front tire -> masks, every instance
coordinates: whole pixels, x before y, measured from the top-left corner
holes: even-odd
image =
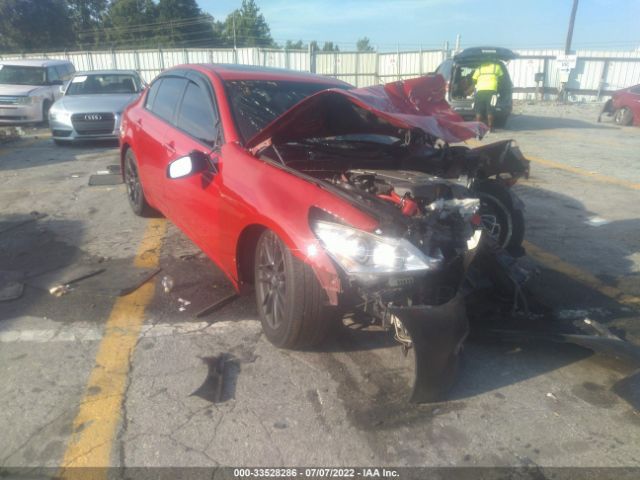
[[[264,333],[271,343],[278,347],[292,349],[300,349],[317,345],[325,339],[331,328],[336,322],[337,314],[325,305],[326,295],[310,266],[297,259],[278,236],[272,230],[264,230],[257,243],[254,266],[255,287],[257,307]]]
[[[522,250],[521,246],[524,239],[525,227],[523,211],[514,208],[509,192],[505,187],[494,181],[486,181],[474,186],[474,190],[481,203],[479,213],[485,230],[497,243],[500,247],[515,255],[521,254]]]
[[[632,124],[633,118],[633,114],[627,107],[622,107],[615,112],[614,121],[617,125],[628,126]]]
[[[142,183],[140,179],[137,161],[134,152],[129,148],[125,153],[124,168],[124,182],[126,186],[129,203],[134,213],[139,216],[144,217],[153,217],[158,215],[158,212],[149,205],[144,194]]]

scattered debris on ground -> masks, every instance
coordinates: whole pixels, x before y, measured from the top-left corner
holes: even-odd
[[[0,127],[0,144],[8,143],[16,140],[23,136],[24,136],[24,130],[20,127],[15,127]]]

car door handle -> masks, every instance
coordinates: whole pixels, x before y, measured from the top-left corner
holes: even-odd
[[[165,149],[171,154],[175,153],[175,145],[174,141],[170,141],[170,142],[164,144]]]

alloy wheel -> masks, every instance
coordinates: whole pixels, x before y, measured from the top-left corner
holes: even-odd
[[[134,161],[129,157],[127,157],[125,173],[125,176],[127,192],[130,201],[133,205],[137,205],[139,203],[141,192],[141,186],[136,166]]]
[[[282,243],[273,232],[268,232],[264,237],[258,249],[256,260],[258,264],[256,284],[259,303],[264,312],[264,317],[268,325],[273,329],[277,329],[283,323],[285,312],[286,283],[285,262],[283,248],[285,248]]]

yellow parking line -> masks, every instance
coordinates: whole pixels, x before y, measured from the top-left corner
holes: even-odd
[[[563,260],[559,257],[542,249],[528,241],[524,241],[523,244],[529,256],[546,268],[557,271],[602,294],[622,304],[636,308],[640,307],[640,298],[635,296],[626,294],[617,288],[605,284],[593,275]]]
[[[84,396],[73,424],[73,434],[67,446],[62,462],[60,477],[67,479],[78,478],[107,479],[107,469],[85,470],[78,470],[77,467],[109,467],[113,441],[121,416],[121,408],[130,370],[130,364],[144,319],[145,308],[153,298],[154,290],[154,282],[148,282],[134,292],[117,300],[106,324],[93,369],[90,374]],[[166,231],[166,222],[162,219],[154,219],[149,221],[141,244],[134,262],[134,266],[152,268],[158,266],[161,243]]]

